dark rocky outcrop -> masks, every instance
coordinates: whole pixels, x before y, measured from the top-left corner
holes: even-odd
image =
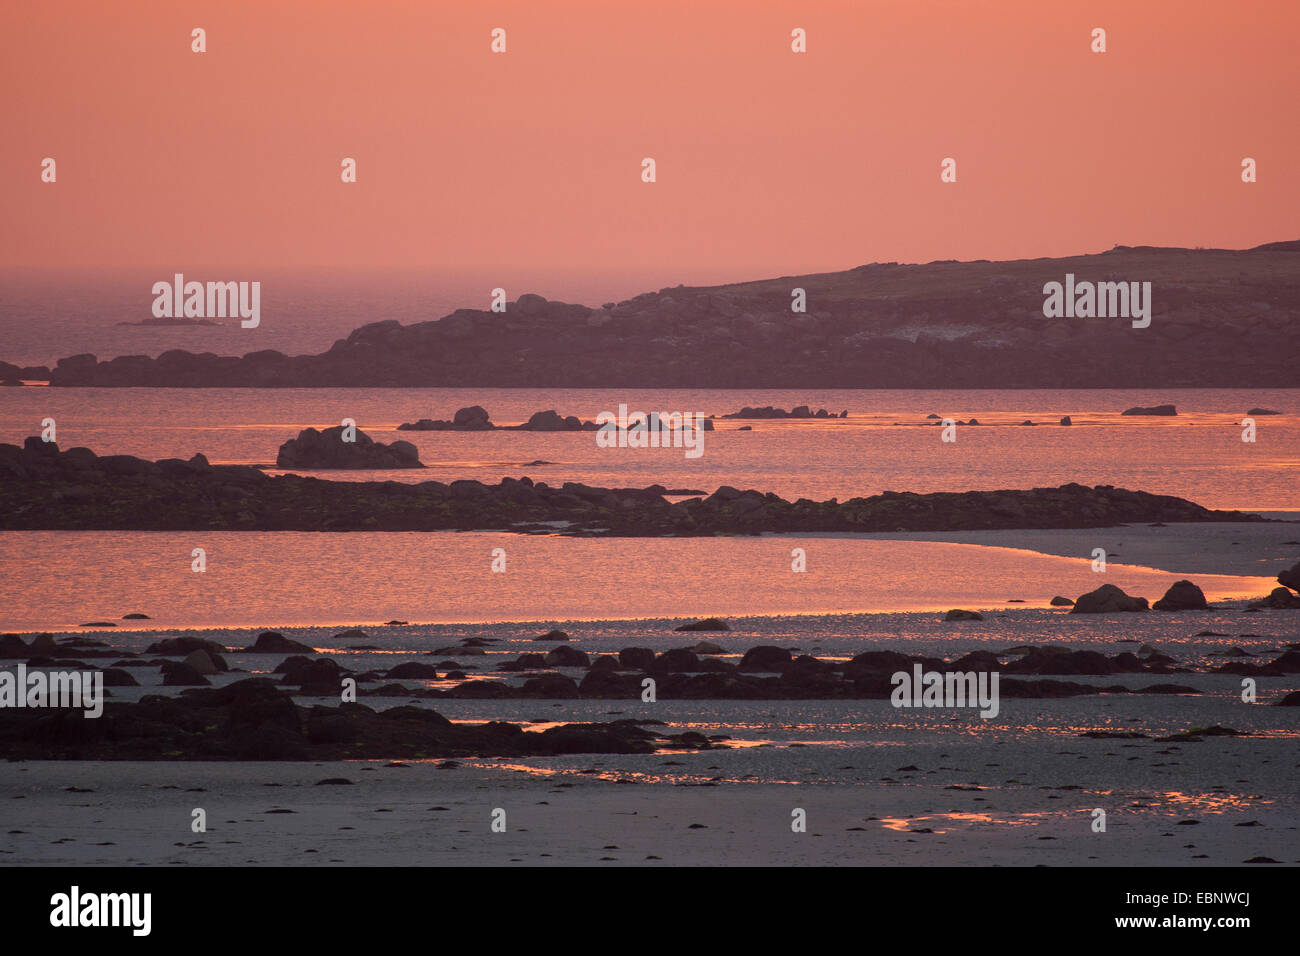
[[[1300,561],[1293,565],[1293,566],[1277,575],[1277,581],[1283,586],[1295,591],[1300,591]]]
[[[362,431],[356,428],[354,441],[344,441],[345,428],[340,425],[320,431],[310,428],[302,430],[296,438],[285,442],[279,449],[276,464],[277,468],[302,470],[315,469],[341,470],[346,469],[389,469],[422,468],[417,449],[410,442],[396,441],[388,445],[376,442]]]
[[[267,631],[259,634],[252,646],[243,649],[242,653],[293,654],[309,654],[314,653],[314,648],[288,638],[278,632],[272,631]]]
[[[1253,602],[1250,607],[1254,609],[1300,609],[1300,597],[1285,587],[1277,587],[1268,596],[1258,601]]]
[[[702,620],[681,625],[673,629],[676,632],[691,632],[706,631],[721,632],[730,631],[731,629],[725,621],[717,618],[707,618]]]
[[[471,480],[420,483],[329,481],[293,474],[272,476],[246,466],[211,466],[205,459],[148,461],[127,456],[98,456],[84,447],[63,451],[34,437],[22,447],[0,444],[0,530],[243,530],[394,531],[512,529],[556,531],[555,521],[565,533],[631,536],[750,534],[765,532],[877,532],[1036,528],[1098,528],[1138,522],[1265,521],[1259,515],[1209,510],[1183,499],[1103,486],[1064,485],[1057,488],[919,494],[891,492],[841,501],[785,500],[774,494],[722,486],[710,495],[669,502],[663,485],[640,489],[599,488],[569,481],[556,488],[527,478],[506,478],[494,486]]]
[[[1154,416],[1165,417],[1177,415],[1176,406],[1172,404],[1164,404],[1160,405],[1147,407],[1137,406],[1126,409],[1121,414],[1127,416]]]
[[[223,655],[228,652],[225,646],[210,640],[189,636],[183,636],[172,638],[165,638],[150,644],[144,652],[149,655],[172,656],[186,656],[197,650],[206,651],[215,656]]]
[[[1204,610],[1209,607],[1203,593],[1199,587],[1187,580],[1180,580],[1171,586],[1162,598],[1158,600],[1152,605],[1153,609],[1163,611]]]
[[[457,410],[451,421],[443,420],[421,419],[415,422],[401,423],[397,430],[428,431],[473,431],[492,430],[497,427],[491,422],[488,411],[480,406],[471,406]]]
[[[1225,663],[1216,669],[1216,673],[1229,673],[1243,676],[1266,677],[1300,674],[1300,650],[1288,649],[1273,661],[1262,664],[1254,664],[1236,660]]]
[[[174,698],[150,694],[137,703],[107,701],[101,718],[86,721],[78,710],[8,709],[0,719],[0,751],[11,759],[97,760],[312,760],[432,758],[469,756],[496,757],[585,753],[653,753],[659,740],[667,747],[672,741],[628,721],[560,725],[540,733],[526,733],[520,725],[495,721],[476,726],[455,724],[433,710],[404,706],[378,711],[359,704],[301,707],[268,678],[249,678],[221,688],[187,691]]]
[[[984,620],[983,616],[980,612],[962,609],[951,609],[945,614],[944,621]]]
[[[1104,613],[1148,611],[1147,599],[1128,595],[1115,585],[1106,584],[1079,597],[1069,613]]]
[[[838,414],[832,413],[823,408],[819,408],[816,412],[811,411],[810,406],[802,405],[796,407],[789,411],[771,406],[755,407],[746,406],[737,412],[725,414],[718,417],[725,419],[811,419],[847,418],[847,410],[843,410]]]

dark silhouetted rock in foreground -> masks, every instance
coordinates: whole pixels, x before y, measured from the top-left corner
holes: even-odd
[[[1074,605],[1074,601],[1066,597],[1057,595],[1053,597],[1050,602],[1050,605],[1054,607],[1070,607]]]
[[[498,757],[589,753],[653,753],[658,739],[672,742],[629,721],[561,725],[539,733],[528,733],[519,725],[496,721],[474,726],[455,724],[433,710],[404,705],[380,712],[360,704],[300,707],[269,678],[249,678],[221,688],[188,691],[175,698],[149,694],[136,703],[107,702],[99,719],[86,720],[79,710],[7,709],[0,717],[0,750],[11,759],[125,760],[313,760],[431,758],[466,756]]]
[[[944,621],[984,620],[983,615],[978,612],[962,609],[951,609],[945,614]]]
[[[1147,599],[1128,595],[1115,585],[1106,584],[1079,597],[1069,613],[1103,613],[1148,611]]]
[[[285,442],[279,449],[276,466],[285,469],[320,469],[324,470],[349,469],[388,469],[423,468],[416,448],[411,443],[399,440],[387,445],[375,441],[359,429],[355,430],[355,441],[344,441],[345,428],[340,425],[320,431],[310,428],[302,430],[296,438]]]
[[[1180,580],[1171,586],[1162,598],[1158,600],[1152,605],[1153,609],[1163,611],[1200,610],[1208,609],[1208,605],[1204,595],[1200,588],[1188,580]]]

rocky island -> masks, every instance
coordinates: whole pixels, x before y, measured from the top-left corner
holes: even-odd
[[[592,535],[641,536],[733,534],[1110,527],[1131,522],[1265,521],[1257,514],[1207,509],[1184,499],[1111,487],[1068,484],[1055,488],[923,494],[891,491],[844,501],[786,500],[774,494],[722,486],[709,495],[669,503],[663,485],[637,489],[600,488],[569,482],[557,488],[526,478],[504,478],[495,486],[472,480],[421,483],[330,481],[293,474],[270,476],[255,467],[211,465],[203,455],[153,462],[125,455],[98,456],[87,447],[64,450],[33,436],[21,447],[0,443],[0,529],[398,531],[494,529]]]
[[[100,360],[89,353],[62,358],[47,376],[53,386],[249,387],[471,387],[932,388],[1160,388],[1294,385],[1297,359],[1291,304],[1300,299],[1300,239],[1237,250],[1117,246],[1100,254],[997,262],[874,263],[841,272],[777,278],[719,286],[666,288],[595,308],[522,294],[501,312],[470,308],[406,326],[392,319],[362,326],[321,354],[290,356],[267,348],[236,357],[178,350]],[[1140,276],[1153,284],[1152,324],[1136,333],[1127,322],[1044,317],[1042,288],[1068,272],[1110,282]],[[0,362],[0,380],[30,379],[32,370]],[[793,288],[806,290],[807,312],[791,312]]]

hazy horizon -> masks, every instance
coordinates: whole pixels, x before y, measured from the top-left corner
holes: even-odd
[[[477,269],[630,271],[690,285],[847,268],[871,261],[996,260],[1076,254],[1125,245],[1248,247],[1289,237],[1300,198],[1300,130],[1288,122],[1292,43],[1300,8],[1258,0],[1197,17],[1175,2],[1042,5],[1019,0],[968,10],[935,0],[866,9],[835,1],[816,9],[731,9],[668,1],[647,18],[637,8],[596,10],[577,2],[496,4],[489,13],[406,2],[366,8],[337,3],[230,9],[198,3],[182,10],[150,0],[123,21],[117,11],[60,3],[0,10],[5,74],[0,111],[10,148],[0,158],[9,225],[0,241],[0,261],[15,267],[135,268],[166,261],[189,270],[316,267]],[[47,155],[58,161],[57,183],[41,183],[40,163]],[[190,52],[190,29],[207,30],[207,53]],[[507,29],[507,52],[490,53],[490,30]],[[1243,156],[1259,162],[1258,182],[1240,181]],[[339,181],[344,157],[358,160],[357,183]],[[940,161],[957,159],[957,182],[940,183]],[[1094,27],[1107,29],[1107,52],[1089,51]],[[656,158],[657,182],[640,181],[642,158]],[[807,53],[789,49],[794,27],[807,30]]]

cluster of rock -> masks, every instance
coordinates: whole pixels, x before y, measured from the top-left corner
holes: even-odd
[[[1268,609],[1300,609],[1300,595],[1294,592],[1300,592],[1300,561],[1294,565],[1276,576],[1280,586],[1276,588],[1266,597],[1252,604],[1252,608],[1257,610]]]
[[[48,366],[19,366],[6,362],[0,361],[0,387],[9,386],[21,386],[25,381],[40,382],[47,382],[52,375]]]
[[[309,427],[299,432],[298,436],[285,442],[278,450],[276,467],[286,469],[391,469],[424,468],[414,444],[401,440],[386,444],[377,442],[360,430],[352,427],[351,441],[344,440],[347,429],[340,425],[319,431]]]
[[[296,704],[286,690],[269,678],[249,678],[218,688],[190,689],[175,697],[149,694],[136,703],[108,701],[100,718],[86,721],[78,710],[12,709],[0,721],[0,749],[11,759],[126,760],[321,760],[528,756],[587,753],[653,753],[658,736],[632,721],[568,724],[531,734],[518,724],[496,721],[474,726],[454,723],[432,709],[402,706],[379,711],[358,703],[305,707]]]
[[[1300,291],[1300,242],[1280,242],[1241,251],[1117,247],[1099,255],[997,262],[874,263],[843,272],[711,287],[667,288],[595,309],[522,294],[502,312],[463,308],[441,319],[403,326],[394,320],[366,324],[319,355],[293,356],[265,349],[238,358],[178,350],[100,360],[88,353],[60,359],[48,378],[56,386],[291,387],[697,387],[701,388],[1020,387],[1062,388],[1292,387],[1297,357],[1291,319]],[[1127,322],[1043,320],[1042,288],[1068,273],[1119,282],[1134,274],[1149,277],[1157,291],[1151,326],[1136,336]],[[808,312],[791,313],[791,289],[806,290]],[[0,379],[16,377],[16,366],[0,366]]]
[[[745,406],[737,412],[725,414],[718,417],[726,419],[808,419],[847,418],[848,414],[847,410],[843,410],[837,415],[822,408],[813,413],[807,405],[797,406],[789,411],[769,405],[758,408]]]
[[[724,649],[704,641],[698,645],[659,652],[634,646],[594,657],[579,649],[562,644],[545,653],[524,653],[496,668],[519,676],[520,684],[485,678],[465,680],[449,688],[410,688],[390,683],[362,691],[363,695],[464,699],[632,699],[640,696],[645,678],[654,678],[658,698],[670,699],[886,699],[895,690],[891,677],[920,663],[924,671],[999,673],[999,694],[1016,698],[1052,698],[1104,693],[1199,693],[1195,688],[1178,684],[1154,684],[1135,690],[1122,686],[1019,678],[1043,676],[1166,675],[1191,672],[1166,655],[1121,653],[1112,657],[1093,651],[1075,651],[1060,647],[1015,647],[1002,652],[974,651],[951,661],[890,651],[866,651],[847,661],[823,660],[770,644],[750,647],[736,664],[716,658]],[[342,676],[353,676],[359,684],[404,678],[434,679],[439,668],[413,661],[381,673],[352,674],[324,657],[326,665],[318,684],[287,675],[284,683],[297,685],[301,694],[337,695]],[[463,677],[463,665],[449,660],[448,676]],[[300,659],[289,670],[301,673],[311,662]],[[577,677],[560,671],[586,671]]]
[[[1180,580],[1171,585],[1162,598],[1149,606],[1146,598],[1129,595],[1114,585],[1106,584],[1081,596],[1074,603],[1065,598],[1052,598],[1053,606],[1073,604],[1070,613],[1100,613],[1139,612],[1151,609],[1168,612],[1211,609],[1201,589],[1190,581]],[[1266,597],[1251,604],[1250,610],[1271,609],[1300,609],[1300,596],[1291,589],[1300,590],[1300,562],[1276,576],[1280,585]]]
[[[723,486],[707,496],[668,502],[662,485],[639,489],[612,489],[567,482],[557,488],[526,478],[505,478],[494,486],[471,480],[419,483],[330,481],[292,474],[271,476],[248,466],[211,466],[203,456],[152,462],[128,456],[99,456],[85,447],[64,451],[33,436],[22,447],[0,444],[0,528],[14,530],[478,530],[508,528],[523,531],[562,528],[568,533],[631,536],[698,535],[775,532],[894,531],[1112,527],[1123,523],[1263,521],[1255,514],[1209,510],[1180,498],[1102,486],[1064,485],[1057,488],[928,494],[890,492],[844,501],[786,500],[774,494]]]
[[[525,423],[513,426],[503,426],[492,423],[488,411],[480,406],[471,406],[457,411],[451,421],[427,419],[399,424],[398,430],[419,431],[478,431],[501,430],[546,431],[595,431],[598,427],[595,422],[582,420],[575,416],[562,416],[554,410],[537,411]]]

